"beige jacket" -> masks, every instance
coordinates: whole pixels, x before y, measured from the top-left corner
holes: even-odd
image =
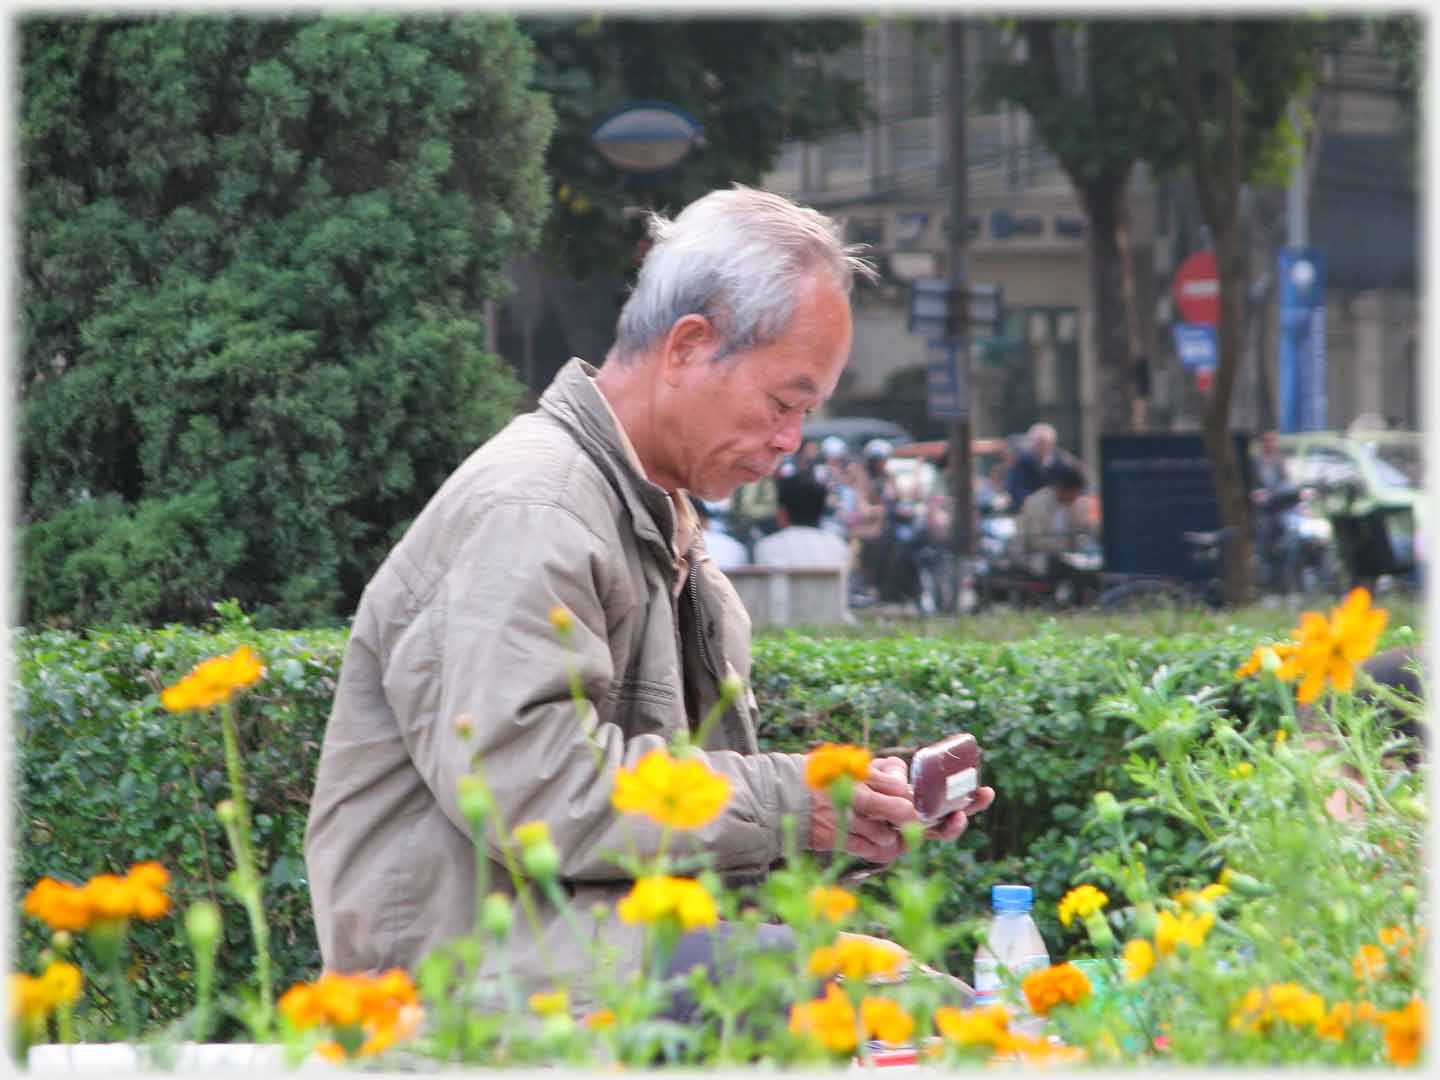
[[[1048,485],[1028,495],[1016,520],[1016,530],[1011,540],[1011,553],[1017,555],[1058,554],[1073,550],[1082,537],[1093,534],[1085,497],[1078,497],[1067,506],[1060,502],[1053,486]]]
[[[475,909],[476,856],[456,799],[456,781],[474,767],[485,774],[507,827],[543,819],[561,855],[561,878],[584,927],[598,901],[613,911],[598,933],[638,963],[639,929],[617,921],[612,908],[632,884],[611,856],[619,852],[653,855],[661,830],[646,819],[616,814],[609,805],[614,776],[688,725],[692,732],[719,695],[718,681],[731,670],[750,680],[749,620],[732,586],[697,545],[690,550],[690,580],[675,598],[674,514],[666,493],[637,474],[626,458],[612,414],[593,383],[595,368],[573,359],[544,394],[536,411],[516,418],[448,478],[369,582],[355,617],[324,742],[304,843],[318,939],[326,969],[344,971],[414,966],[431,947],[472,929]],[[799,837],[808,837],[810,805],[800,755],[757,752],[754,696],[748,690],[706,739],[709,765],[731,779],[732,798],[719,819],[698,832],[671,836],[669,852],[708,851],[722,877],[759,877],[782,856],[781,818],[793,814]],[[587,954],[555,910],[542,907],[539,941],[518,910],[508,949],[508,968],[536,988],[579,975],[571,1000],[584,1003]],[[492,830],[487,842],[490,890],[513,893]],[[572,645],[563,646],[547,615],[559,604],[574,615]],[[578,717],[567,684],[573,666],[590,703]],[[467,740],[455,725],[464,716],[474,732]],[[495,972],[493,949],[482,971]]]

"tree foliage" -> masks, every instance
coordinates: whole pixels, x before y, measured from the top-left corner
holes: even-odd
[[[556,206],[546,231],[546,250],[557,267],[574,277],[630,271],[643,232],[639,218],[625,213],[626,206],[648,206],[676,211],[706,192],[736,182],[754,184],[773,167],[782,142],[813,138],[847,127],[857,127],[866,113],[861,71],[839,71],[824,59],[861,40],[863,25],[858,19],[727,18],[613,18],[596,15],[526,18],[520,24],[536,45],[536,86],[552,95],[557,121],[546,165],[555,188]],[[703,126],[704,146],[665,174],[627,177],[603,159],[590,143],[590,134],[602,117],[625,104],[660,100],[685,110]]]
[[[397,534],[460,459],[511,415],[519,387],[487,348],[482,304],[502,290],[502,260],[537,243],[547,207],[541,166],[553,115],[530,84],[532,52],[511,19],[484,17],[30,17],[20,23],[22,276],[21,308],[22,618],[84,624],[206,617],[215,597],[235,596],[264,620],[305,624],[347,612]]]

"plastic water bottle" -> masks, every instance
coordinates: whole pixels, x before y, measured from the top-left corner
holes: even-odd
[[[1024,885],[997,884],[992,887],[992,917],[987,927],[986,938],[976,949],[974,965],[974,984],[977,1005],[1004,1003],[1021,1018],[1029,1011],[1022,997],[1018,1000],[1006,993],[998,968],[1002,964],[1020,980],[1030,971],[1048,967],[1050,962],[1047,947],[1030,915],[1033,897],[1031,887]]]

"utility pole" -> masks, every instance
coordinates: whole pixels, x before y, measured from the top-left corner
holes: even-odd
[[[968,246],[969,236],[968,189],[968,164],[966,160],[966,126],[968,99],[965,83],[965,23],[962,18],[951,16],[944,18],[944,100],[946,111],[946,171],[949,181],[948,275],[951,323],[946,334],[954,351],[957,381],[965,404],[961,415],[951,420],[950,434],[949,467],[954,506],[952,539],[956,553],[959,580],[963,582],[968,573],[974,540],[971,440],[973,399],[971,377]]]

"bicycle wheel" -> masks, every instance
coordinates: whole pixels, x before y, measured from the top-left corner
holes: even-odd
[[[1179,582],[1154,579],[1149,579],[1117,584],[1102,591],[1095,602],[1100,611],[1116,613],[1182,609],[1195,606],[1197,601],[1189,589]]]

